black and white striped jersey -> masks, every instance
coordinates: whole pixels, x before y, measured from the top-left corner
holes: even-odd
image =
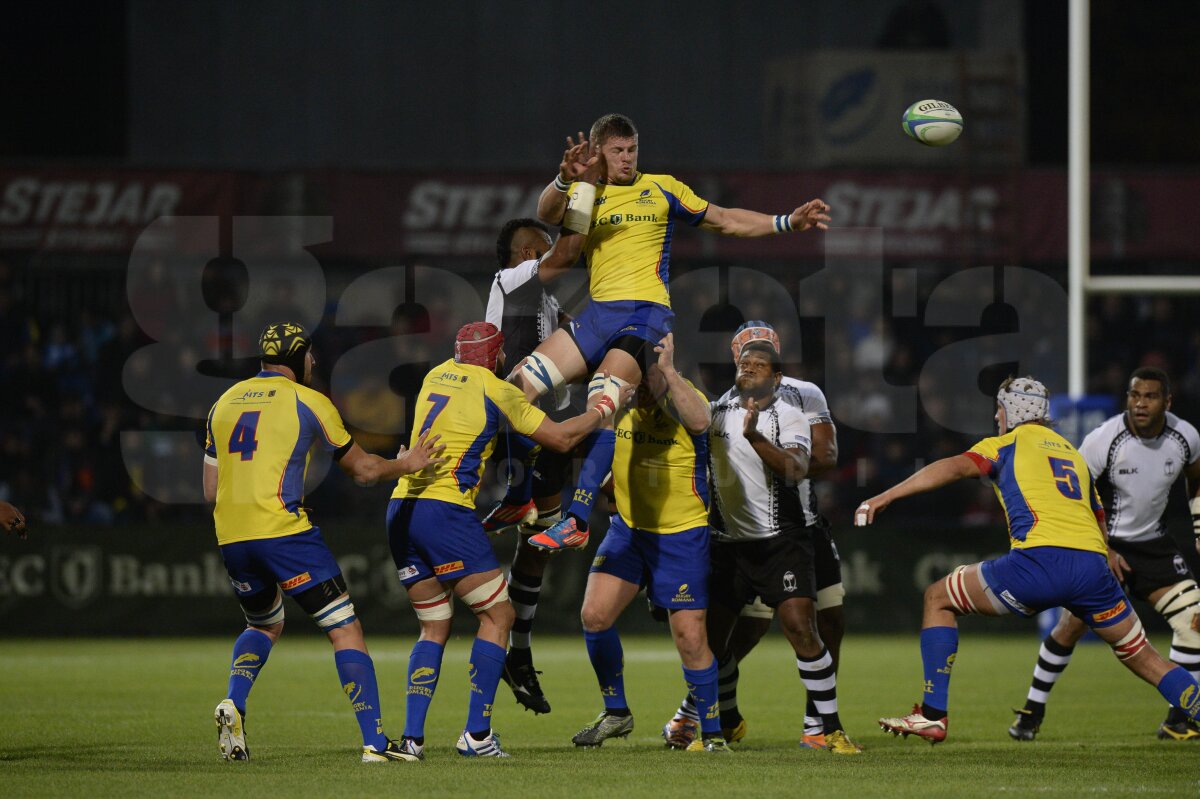
[[[768,468],[746,439],[743,432],[746,412],[737,398],[719,400],[711,404],[712,422],[709,431],[709,454],[712,488],[714,495],[713,534],[736,540],[770,538],[785,530],[803,527],[803,519],[799,494]],[[805,414],[777,397],[770,406],[759,411],[757,428],[767,440],[779,447],[811,450],[811,428]]]
[[[557,329],[560,311],[559,303],[553,295],[545,291],[538,275],[539,261],[530,260],[497,272],[490,290],[485,320],[497,326],[504,336],[504,350],[507,368],[511,370]]]
[[[776,398],[803,412],[812,427],[822,424],[832,424],[833,422],[827,400],[821,389],[814,383],[784,376],[776,393]],[[796,486],[795,490],[799,498],[804,526],[810,526],[819,522],[819,512],[816,494],[809,479],[805,479]],[[739,397],[737,388],[733,387],[716,402],[736,401]]]
[[[1086,436],[1079,448],[1094,479],[1106,478],[1112,489],[1111,505],[1106,512],[1109,536],[1125,541],[1145,541],[1165,534],[1166,528],[1163,518],[1171,487],[1187,465],[1200,458],[1200,436],[1193,425],[1168,412],[1163,430],[1157,437],[1146,439],[1139,437],[1127,423],[1125,413],[1110,418]]]

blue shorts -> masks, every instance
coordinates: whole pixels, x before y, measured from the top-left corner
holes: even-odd
[[[1108,627],[1126,618],[1133,611],[1119,584],[1108,568],[1107,559],[1099,553],[1056,547],[1037,547],[1029,549],[1016,549],[997,559],[983,562],[981,568],[983,578],[1002,604],[1018,616],[1031,617],[1041,610],[1062,606],[1092,627]]]
[[[390,549],[402,584],[408,586],[431,577],[443,582],[500,568],[487,535],[473,509],[436,499],[391,499],[388,507],[386,524]]]
[[[623,300],[606,302],[591,301],[579,316],[570,321],[568,330],[582,354],[589,369],[595,371],[616,340],[625,336],[634,336],[655,345],[673,329],[674,313],[669,307],[652,302],[642,301]]]
[[[340,568],[317,527],[307,531],[280,537],[232,543],[220,547],[221,554],[234,589],[239,597],[253,596],[278,583],[286,595],[293,596],[341,574]]]
[[[671,534],[657,534],[630,527],[615,513],[608,531],[599,547],[589,572],[609,574],[631,583],[646,587],[651,602],[658,607],[674,609],[704,609],[708,608],[709,550],[709,533],[706,525]]]

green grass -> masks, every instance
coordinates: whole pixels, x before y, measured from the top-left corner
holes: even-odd
[[[666,635],[626,640],[626,682],[638,726],[630,738],[593,751],[575,751],[569,737],[597,713],[601,704],[580,638],[538,639],[536,654],[554,713],[539,717],[521,711],[502,684],[494,722],[513,758],[506,761],[467,761],[452,748],[465,718],[467,638],[451,641],[427,730],[427,760],[421,764],[358,764],[358,730],[339,686],[325,639],[292,631],[276,648],[251,697],[249,725],[252,762],[228,765],[219,759],[211,713],[223,695],[231,640],[0,640],[0,705],[6,713],[0,732],[0,792],[5,796],[336,796],[475,797],[479,796],[738,797],[744,796],[889,797],[980,797],[1183,796],[1200,794],[1200,743],[1164,743],[1153,738],[1165,706],[1154,690],[1127,674],[1103,645],[1082,645],[1052,700],[1046,729],[1033,745],[1009,741],[1010,708],[1022,702],[1037,648],[1036,637],[992,637],[971,633],[969,624],[954,672],[950,738],[940,746],[885,736],[874,723],[878,716],[905,713],[919,694],[920,670],[917,636],[853,636],[846,639],[840,685],[842,717],[852,737],[867,747],[861,758],[842,758],[797,748],[802,694],[793,658],[778,633],[773,633],[744,665],[740,705],[749,723],[749,736],[731,757],[715,757],[664,750],[659,732],[683,690],[679,665]],[[403,729],[403,673],[411,640],[378,637],[370,641],[381,682],[385,726],[394,737]]]

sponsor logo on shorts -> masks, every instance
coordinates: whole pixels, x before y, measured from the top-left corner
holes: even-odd
[[[797,581],[793,571],[787,571],[783,576],[783,591],[790,593],[797,591]]]
[[[248,583],[231,579],[231,583],[234,589],[239,593],[246,594],[252,591],[252,586]]]
[[[688,592],[689,584],[685,583],[680,585],[672,601],[676,603],[690,603],[695,602],[695,597]]]
[[[435,566],[433,570],[435,575],[440,576],[452,572],[464,569],[464,564],[462,560],[455,561]]]
[[[414,670],[410,676],[410,682],[416,685],[426,685],[437,681],[437,670],[430,667],[419,667]]]
[[[1117,605],[1110,609],[1093,615],[1093,620],[1098,623],[1111,619],[1125,611],[1127,604],[1124,600],[1120,600]]]
[[[398,576],[400,580],[409,579],[418,576],[419,572],[418,568],[412,565],[408,565],[398,570]]]
[[[592,566],[593,568],[597,568],[601,566],[606,560],[606,556],[602,555],[598,555],[593,559]]]
[[[281,588],[286,591],[303,585],[312,581],[311,573],[305,572],[295,576],[281,583]]]
[[[1033,610],[1019,601],[1007,590],[1003,590],[1001,593],[1001,597],[1005,600],[1005,602],[1023,614],[1032,616]]]
[[[1175,571],[1178,575],[1185,576],[1188,574],[1188,568],[1184,560],[1180,554],[1176,554],[1173,559],[1173,566]]]

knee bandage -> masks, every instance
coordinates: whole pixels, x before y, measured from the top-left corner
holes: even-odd
[[[264,611],[258,612],[252,612],[243,607],[244,616],[248,625],[256,627],[267,627],[284,622],[285,612],[282,593],[277,589],[274,601],[270,607]]]
[[[1200,613],[1200,588],[1194,580],[1185,580],[1172,586],[1155,604],[1155,609],[1170,625],[1174,632],[1172,642],[1173,646],[1180,646],[1192,649],[1200,649],[1200,633],[1191,627],[1195,614]]]
[[[500,574],[491,580],[466,593],[462,598],[468,605],[474,613],[480,613],[500,603],[508,600],[507,582]]]
[[[453,607],[449,595],[445,590],[433,597],[425,600],[410,600],[420,622],[426,622],[452,619],[453,613]]]
[[[593,209],[595,204],[596,186],[589,183],[575,183],[565,213],[562,226],[578,233],[585,235],[589,234]]]
[[[601,419],[606,419],[613,415],[620,407],[620,397],[622,390],[630,384],[618,377],[597,375],[589,381],[588,394],[588,405],[594,407],[601,415]]]
[[[1149,645],[1140,620],[1134,617],[1133,625],[1128,633],[1119,640],[1111,645],[1119,660],[1126,661],[1134,657]]]
[[[531,386],[539,397],[551,392],[556,392],[565,384],[565,379],[558,368],[550,358],[536,352],[529,355],[521,367],[521,372],[527,385]]]
[[[333,629],[347,625],[355,621],[356,617],[353,604],[350,600],[348,594],[343,596],[331,602],[316,612],[311,614],[312,618],[323,631],[327,632]]]
[[[960,565],[946,577],[947,594],[951,605],[959,615],[968,615],[980,612],[971,599],[967,588],[966,572],[969,566]]]

